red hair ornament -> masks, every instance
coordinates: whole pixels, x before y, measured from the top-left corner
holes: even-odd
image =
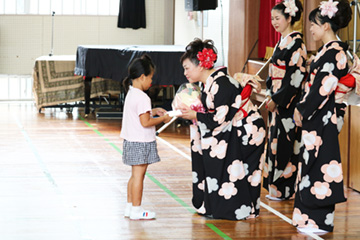
[[[209,69],[213,68],[214,64],[214,63],[217,59],[217,56],[212,49],[204,48],[203,50],[198,52],[197,57],[197,58],[200,62],[200,66],[206,68],[204,69]]]

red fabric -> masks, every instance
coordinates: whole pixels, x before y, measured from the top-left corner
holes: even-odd
[[[265,56],[266,51],[266,47],[275,47],[276,43],[279,41],[280,37],[280,33],[277,33],[273,27],[271,23],[271,9],[278,3],[282,1],[280,0],[261,0],[260,5],[259,29],[258,51],[258,57],[260,58],[264,58]]]
[[[339,80],[339,84],[340,83],[348,87],[353,88],[355,87],[355,80],[354,76],[349,73],[343,77]]]
[[[237,112],[242,111],[244,115],[244,117],[247,117],[248,113],[245,110],[244,111],[242,107],[249,101],[251,93],[252,93],[252,88],[251,86],[247,84],[243,89],[241,93],[241,96],[242,100],[248,99],[240,106],[239,111]]]

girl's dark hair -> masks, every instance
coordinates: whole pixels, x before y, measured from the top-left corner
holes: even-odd
[[[284,1],[280,3],[279,3],[272,8],[272,10],[277,10],[281,12],[285,17],[287,19],[289,19],[289,17],[293,18],[291,20],[291,25],[293,25],[298,21],[301,19],[301,15],[303,11],[303,7],[301,2],[299,0],[295,0],[296,7],[298,8],[298,11],[297,11],[295,16],[290,16],[290,14],[289,13],[285,13],[286,6],[284,5]]]
[[[134,59],[131,63],[128,68],[128,76],[124,79],[122,83],[126,93],[129,89],[129,86],[132,85],[133,80],[138,78],[143,74],[146,76],[150,75],[150,74],[155,72],[155,66],[150,58],[146,53],[139,58]]]
[[[309,18],[310,21],[318,25],[319,25],[320,22],[321,26],[327,22],[329,23],[334,33],[336,33],[338,30],[347,26],[351,20],[352,16],[352,10],[350,6],[350,4],[348,0],[340,0],[338,4],[337,5],[338,10],[335,15],[331,18],[330,19],[327,15],[325,16],[321,16],[321,11],[319,7],[315,9],[310,13]]]
[[[197,38],[194,39],[194,40],[187,45],[185,49],[185,53],[181,56],[180,61],[182,63],[186,60],[184,59],[188,59],[197,66],[199,65],[199,61],[197,57],[198,52],[201,52],[204,48],[211,49],[212,49],[215,54],[217,54],[217,50],[214,45],[214,42],[211,40],[206,40],[202,41],[201,39]],[[216,61],[215,59],[214,64]]]

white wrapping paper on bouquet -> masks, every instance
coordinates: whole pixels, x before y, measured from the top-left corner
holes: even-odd
[[[173,111],[168,112],[169,116],[177,116],[181,115],[181,113],[180,109],[185,108],[189,108],[197,112],[204,112],[204,108],[202,103],[201,100],[201,92],[200,87],[193,83],[183,83],[179,88],[176,94],[172,103],[172,107]]]

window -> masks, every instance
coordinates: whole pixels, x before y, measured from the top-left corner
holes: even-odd
[[[114,16],[118,15],[120,0],[0,0],[0,14],[14,14],[23,15],[27,14],[42,15],[51,15],[54,11],[56,15],[103,15]]]

